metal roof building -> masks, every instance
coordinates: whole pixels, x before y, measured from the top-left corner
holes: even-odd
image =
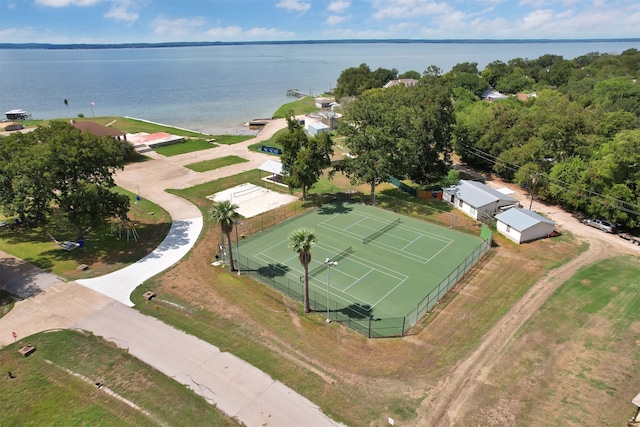
[[[444,199],[475,219],[477,219],[481,216],[492,216],[502,208],[516,204],[517,200],[505,194],[491,188],[481,182],[466,180],[460,180],[456,186],[444,189]]]
[[[530,210],[521,208],[513,207],[495,216],[497,222],[496,226],[498,231],[506,237],[518,243],[522,243],[546,237],[553,233],[555,226],[554,222]]]

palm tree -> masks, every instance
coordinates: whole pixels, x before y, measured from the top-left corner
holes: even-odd
[[[310,311],[308,277],[308,266],[311,261],[311,248],[316,242],[316,238],[313,230],[302,228],[293,231],[289,236],[289,247],[298,253],[299,260],[304,269],[304,285],[303,292],[304,312],[309,313]]]
[[[218,202],[214,202],[213,206],[209,213],[216,224],[220,224],[221,230],[223,234],[227,239],[230,264],[230,271],[235,271],[232,249],[231,233],[233,230],[235,219],[240,215],[235,211],[238,209],[238,205],[233,204],[228,200]]]

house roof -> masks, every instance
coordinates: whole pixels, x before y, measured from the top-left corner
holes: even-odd
[[[173,135],[165,132],[158,132],[150,134],[143,132],[133,134],[127,134],[127,140],[133,144],[142,143],[151,145],[165,142],[174,141],[178,142],[184,140],[184,137],[180,136]]]
[[[259,168],[259,170],[268,172],[277,175],[282,175],[282,163],[277,161],[271,160],[267,160],[266,162],[262,164]]]
[[[503,201],[516,203],[518,201],[511,197],[491,188],[480,182],[468,180],[460,180],[458,184],[456,194],[458,198],[473,207],[478,208],[494,203],[498,201]]]
[[[329,126],[321,122],[309,122],[311,123],[307,123],[307,128],[315,128],[313,129],[320,130],[329,129]]]
[[[532,227],[540,223],[545,223],[555,225],[554,222],[530,210],[514,207],[503,212],[495,216],[496,219],[519,231],[523,231]]]
[[[402,84],[408,87],[413,86],[414,86],[418,83],[418,79],[408,78],[405,78],[401,79],[391,80],[382,87],[387,88],[401,84]]]
[[[71,125],[78,129],[83,133],[88,132],[92,133],[97,136],[102,137],[106,136],[117,137],[125,136],[127,134],[121,131],[98,124],[94,122],[88,121],[78,121],[72,120]]]

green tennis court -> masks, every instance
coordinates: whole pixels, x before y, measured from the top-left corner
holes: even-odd
[[[309,284],[311,307],[317,311],[327,311],[332,319],[366,322],[405,318],[412,312],[416,312],[408,325],[406,318],[402,323],[403,332],[422,316],[418,305],[437,290],[436,301],[453,285],[444,290],[438,288],[462,265],[469,264],[469,257],[485,244],[483,239],[378,208],[350,202],[338,202],[308,212],[241,241],[239,247],[241,264],[246,273],[259,275],[264,280],[294,297],[301,300],[303,268],[296,253],[288,246],[290,232],[303,227],[314,230],[318,242],[312,249],[312,260],[309,266],[310,277]],[[337,261],[337,265],[327,267],[326,260]]]

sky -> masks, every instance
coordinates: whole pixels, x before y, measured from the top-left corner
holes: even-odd
[[[0,0],[0,43],[141,43],[199,41],[272,41],[295,40],[369,39],[541,39],[640,38],[640,0],[375,0]]]

